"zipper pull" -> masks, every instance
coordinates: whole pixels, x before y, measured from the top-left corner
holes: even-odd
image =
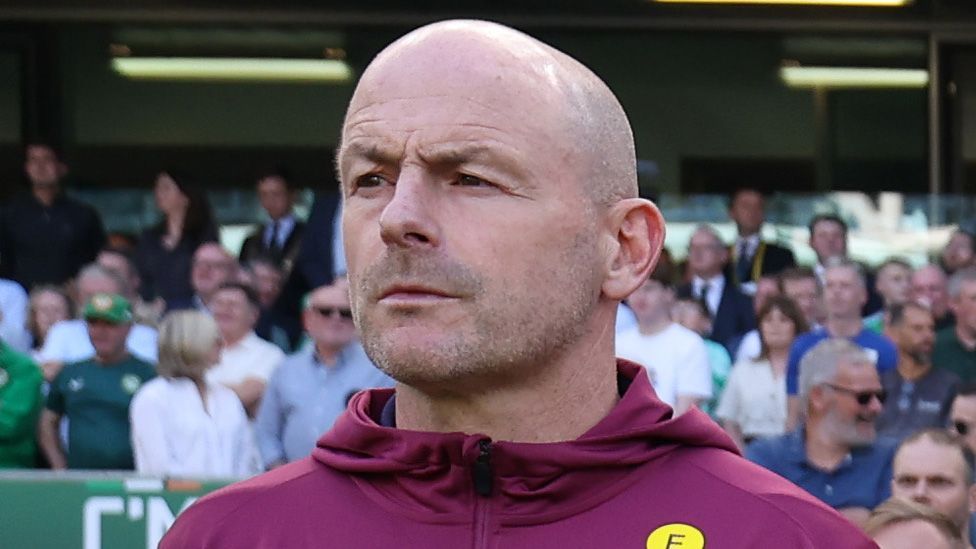
[[[480,453],[474,463],[472,471],[473,483],[477,494],[487,497],[491,495],[493,484],[492,472],[490,463],[491,453],[491,441],[486,439],[478,442]]]

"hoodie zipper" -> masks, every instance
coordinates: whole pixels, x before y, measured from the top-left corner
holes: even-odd
[[[485,439],[478,441],[479,453],[473,464],[472,473],[473,486],[476,494],[474,514],[474,545],[476,549],[490,547],[488,528],[490,504],[489,498],[492,494],[493,482],[493,475],[491,467],[491,455],[492,445],[490,440]]]

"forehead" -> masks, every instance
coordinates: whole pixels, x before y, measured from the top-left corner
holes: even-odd
[[[834,220],[825,219],[817,222],[813,227],[813,231],[814,235],[838,234],[843,232],[843,226]]]
[[[733,205],[747,205],[751,206],[760,205],[763,203],[764,199],[762,194],[758,192],[750,190],[744,190],[736,193],[733,198]]]
[[[287,190],[287,184],[280,176],[270,176],[262,178],[258,182],[258,189],[264,191],[282,191]]]
[[[889,263],[881,268],[878,273],[878,276],[892,277],[899,276],[905,276],[911,274],[911,269],[907,266],[896,263]]]
[[[194,260],[220,261],[229,260],[230,257],[222,248],[215,245],[204,245],[199,247],[194,256]]]
[[[721,246],[721,240],[713,233],[706,230],[701,230],[694,232],[690,240],[690,244],[701,245],[708,245]]]
[[[244,291],[238,288],[225,288],[219,290],[214,296],[215,301],[216,300],[227,302],[235,302],[246,303],[248,302],[248,298]]]
[[[49,147],[42,145],[32,145],[27,148],[27,154],[28,158],[36,160],[44,159],[45,160],[53,160],[57,158],[53,150]]]
[[[912,280],[916,284],[923,285],[927,285],[931,284],[935,285],[943,283],[945,279],[938,270],[930,267],[925,267],[914,272]]]
[[[962,454],[957,447],[934,443],[926,437],[903,445],[896,454],[894,464],[894,471],[896,475],[910,473],[921,475],[951,475],[960,479],[964,476],[965,468],[965,462]]]
[[[310,298],[310,302],[314,304],[321,304],[332,305],[349,303],[348,294],[346,290],[337,286],[331,286],[322,288],[313,292]]]
[[[847,357],[843,357],[838,361],[837,376],[837,380],[841,382],[848,383],[855,387],[860,387],[867,388],[876,386],[880,388],[880,380],[875,365],[869,361]]]
[[[912,323],[929,322],[933,322],[933,316],[928,310],[920,307],[912,306],[906,306],[904,310],[904,314],[906,321]]]

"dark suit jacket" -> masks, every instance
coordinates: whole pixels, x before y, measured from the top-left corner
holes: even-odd
[[[302,297],[310,290],[332,282],[334,266],[333,251],[334,220],[338,211],[341,198],[337,191],[317,192],[305,228],[305,236],[300,244],[293,268],[287,277],[282,291],[274,307],[278,313],[286,317],[291,316],[296,317],[300,316]]]
[[[720,302],[712,324],[712,331],[709,338],[722,344],[729,350],[739,336],[755,328],[755,317],[752,298],[740,292],[727,277]],[[678,288],[677,294],[679,298],[694,298],[692,284],[688,283]]]
[[[748,280],[739,280],[736,272],[737,262],[735,255],[735,246],[730,247],[730,260],[726,268],[726,278],[732,280],[738,285],[744,282],[757,282],[763,276],[774,275],[782,271],[796,266],[794,254],[787,248],[771,243],[761,241],[751,259]]]
[[[239,260],[243,263],[258,257],[266,257],[281,265],[287,275],[291,270],[298,255],[305,230],[305,224],[296,220],[294,227],[285,242],[283,249],[273,251],[264,245],[264,235],[267,225],[260,225],[246,238],[242,246]]]

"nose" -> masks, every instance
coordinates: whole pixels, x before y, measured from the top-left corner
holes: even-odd
[[[435,189],[420,167],[414,166],[406,166],[402,169],[393,191],[393,197],[385,206],[379,219],[381,238],[389,246],[409,248],[430,246],[435,248],[439,243],[439,225],[435,217],[435,204],[433,204]]]
[[[929,504],[929,499],[927,493],[927,486],[925,480],[919,480],[914,486],[912,490],[911,498],[915,501],[922,504]]]

